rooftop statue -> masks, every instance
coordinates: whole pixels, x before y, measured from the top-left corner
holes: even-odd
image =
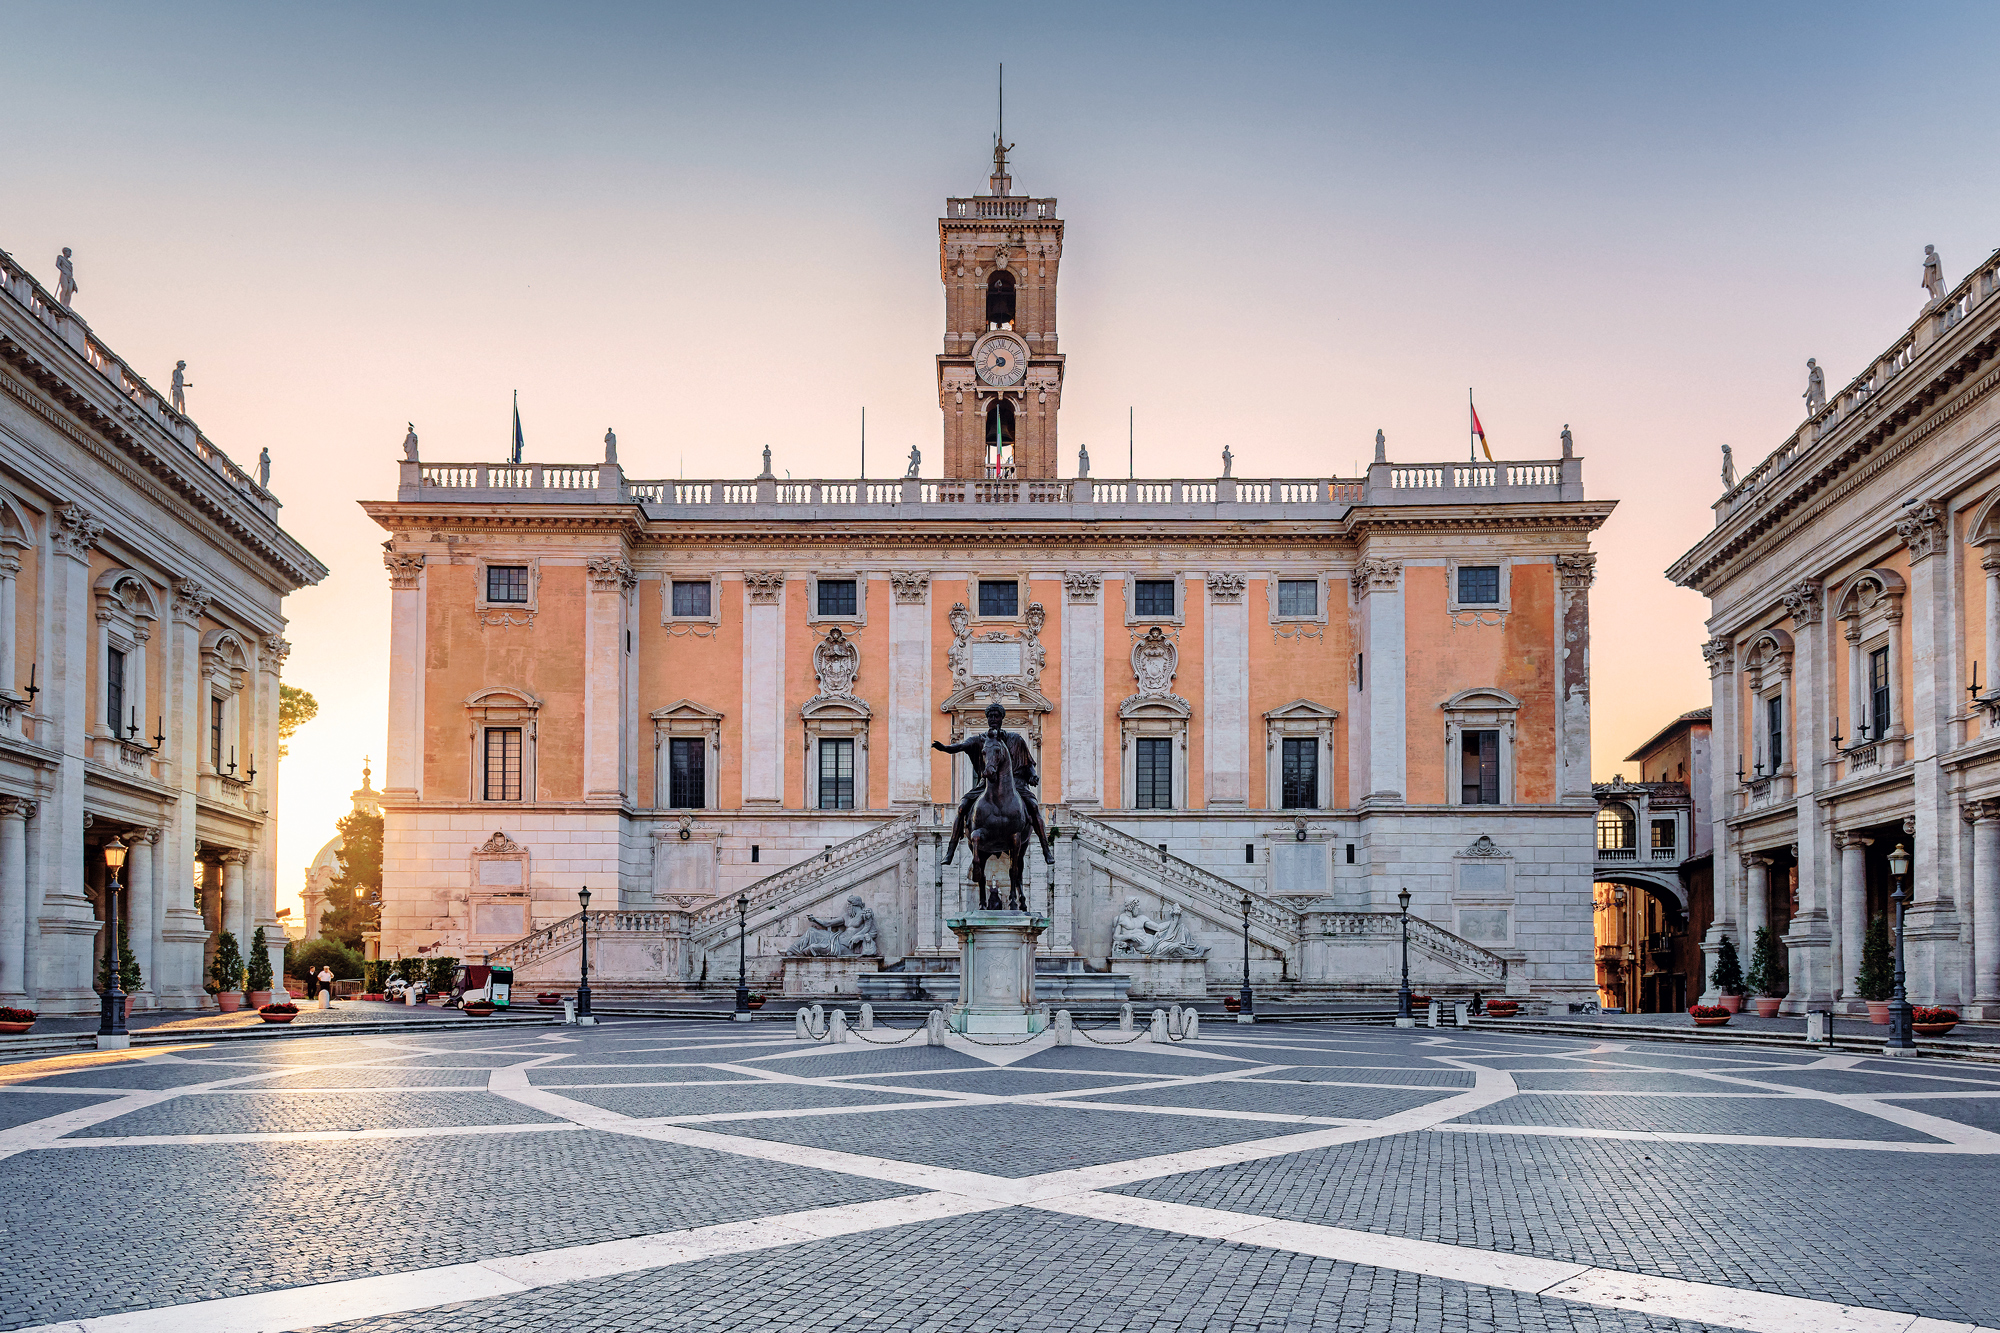
[[[71,247],[63,247],[55,262],[59,274],[58,295],[59,302],[66,308],[72,304],[72,299],[78,288],[75,278]]]
[[[1823,370],[1817,366],[1815,359],[1809,358],[1807,364],[1809,372],[1807,387],[1803,395],[1805,400],[1808,417],[1814,414],[1824,407],[1826,401],[1825,380]]]
[[[1573,449],[1573,440],[1571,430],[1566,422],[1561,433],[1561,456],[1566,459],[1574,456]]]
[[[759,479],[773,478],[772,465],[772,449],[767,445],[762,449],[763,469],[759,475]]]
[[[1078,478],[1089,478],[1090,459],[1086,445],[1080,445],[1078,455]]]
[[[912,446],[909,453],[907,469],[905,475],[905,479],[915,479],[919,477],[921,464],[921,453],[919,448]]]
[[[1375,438],[1375,453],[1374,462],[1381,463],[1386,463],[1386,439],[1384,431],[1378,427]]]
[[[616,466],[618,462],[617,455],[617,438],[613,429],[607,428],[604,438],[605,451],[604,462],[605,466]]]
[[[1731,446],[1725,443],[1721,446],[1722,460],[1721,480],[1726,490],[1734,487],[1736,483],[1736,475]]]
[[[259,462],[259,485],[268,490],[271,467],[271,459],[267,446],[260,451]]]
[[[1222,452],[1222,461],[1223,465],[1222,476],[1227,479],[1233,475],[1233,455],[1226,443]]]
[[[185,400],[185,389],[192,386],[185,378],[186,361],[182,360],[177,362],[172,374],[170,392],[173,407],[175,411],[184,415],[186,411]]]
[[[1927,290],[1929,297],[1929,304],[1934,305],[1942,301],[1945,295],[1945,287],[1940,258],[1932,245],[1926,245],[1923,262],[1921,283]]]
[[[419,441],[412,422],[407,425],[407,433],[402,445],[406,461],[414,462],[419,461],[418,449]]]

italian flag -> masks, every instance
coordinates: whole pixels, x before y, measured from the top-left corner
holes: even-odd
[[[1488,460],[1493,462],[1493,457],[1490,450],[1483,427],[1469,396],[1468,401],[1471,418],[1471,433]]]

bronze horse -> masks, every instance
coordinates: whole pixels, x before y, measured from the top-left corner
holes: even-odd
[[[978,889],[981,910],[1028,911],[1023,881],[1031,832],[1039,839],[1045,858],[1054,863],[1047,839],[1031,816],[1014,781],[1012,759],[1008,744],[991,734],[976,739],[982,741],[980,773],[984,786],[972,809],[967,840],[972,855],[971,878]],[[987,886],[986,859],[997,854],[1009,859],[1010,890],[1004,909],[998,892]]]

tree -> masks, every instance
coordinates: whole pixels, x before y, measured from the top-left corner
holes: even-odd
[[[128,932],[122,923],[119,930],[119,973],[120,989],[127,995],[135,994],[141,988],[142,980],[141,970],[129,943]],[[97,985],[100,990],[108,989],[109,969],[100,952],[97,973]]]
[[[281,759],[288,754],[288,740],[297,730],[315,717],[319,707],[314,696],[305,690],[281,682],[278,730],[279,742],[278,753]]]
[[[1711,978],[1711,983],[1720,994],[1740,994],[1744,986],[1744,978],[1738,954],[1732,936],[1724,935],[1722,939]]]
[[[363,977],[363,961],[356,952],[336,940],[322,938],[301,942],[292,949],[293,975],[304,977],[316,974],[323,966],[332,969],[336,980],[357,979]]]
[[[1782,995],[1788,990],[1785,965],[1770,929],[1760,926],[1755,935],[1752,960],[1746,983],[1748,992],[1754,996],[1773,997]]]
[[[244,963],[237,940],[231,931],[222,931],[218,936],[215,955],[210,965],[211,993],[236,992],[243,990]]]
[[[1865,933],[1861,964],[1856,977],[1857,989],[1862,1000],[1880,1002],[1887,1001],[1893,993],[1894,975],[1887,916],[1876,916],[1869,924]]]
[[[245,990],[255,992],[268,992],[273,986],[273,974],[265,928],[260,926],[254,932],[250,954],[246,963],[246,977]]]
[[[337,854],[340,872],[329,880],[327,907],[321,919],[321,936],[358,950],[365,932],[379,929],[382,874],[384,820],[382,815],[356,811],[342,818],[337,825],[342,844]]]

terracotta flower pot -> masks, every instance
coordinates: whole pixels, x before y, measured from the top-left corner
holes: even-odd
[[[1694,1017],[1693,1022],[1698,1027],[1713,1027],[1725,1025],[1730,1021],[1730,1014],[1712,1017]]]
[[[1495,1001],[1487,1003],[1486,1010],[1488,1016],[1499,1018],[1509,1018],[1517,1016],[1519,1007],[1517,1002],[1509,1001]]]
[[[1231,995],[1224,998],[1223,1003],[1226,1011],[1232,1013],[1236,1013],[1240,1011],[1240,997],[1235,995]]]
[[[250,1007],[261,1009],[272,1002],[272,991],[252,991],[247,993],[247,999]]]
[[[1957,1025],[1954,1021],[1943,1023],[1913,1023],[1912,1027],[1916,1033],[1929,1037],[1940,1037],[1946,1035]]]
[[[1870,1001],[1865,1001],[1870,1022],[1876,1025],[1887,1025],[1890,1020],[1889,1014],[1890,1004],[1886,1001]]]
[[[469,1003],[462,1006],[462,1011],[471,1017],[491,1017],[497,1010],[497,1006],[490,1004]]]
[[[239,992],[218,992],[214,997],[221,1013],[234,1013],[240,1008],[243,997]]]
[[[1761,1018],[1771,1018],[1776,1016],[1782,1003],[1782,997],[1761,997],[1754,998],[1755,1014]]]
[[[765,1002],[763,997],[759,996],[751,996],[746,1002],[748,1008],[752,1010],[761,1009]]]
[[[299,1016],[295,1013],[289,1014],[260,1013],[259,1017],[264,1023],[286,1024],[291,1022]]]
[[[547,1006],[559,1005],[563,998],[559,993],[539,993],[536,997],[538,1003]]]
[[[27,1032],[33,1027],[33,1021],[27,1022],[0,1022],[0,1034],[18,1034]]]
[[[1734,994],[1725,994],[1718,997],[1718,1006],[1727,1009],[1733,1014],[1740,1012],[1743,1002],[1743,996]]]

